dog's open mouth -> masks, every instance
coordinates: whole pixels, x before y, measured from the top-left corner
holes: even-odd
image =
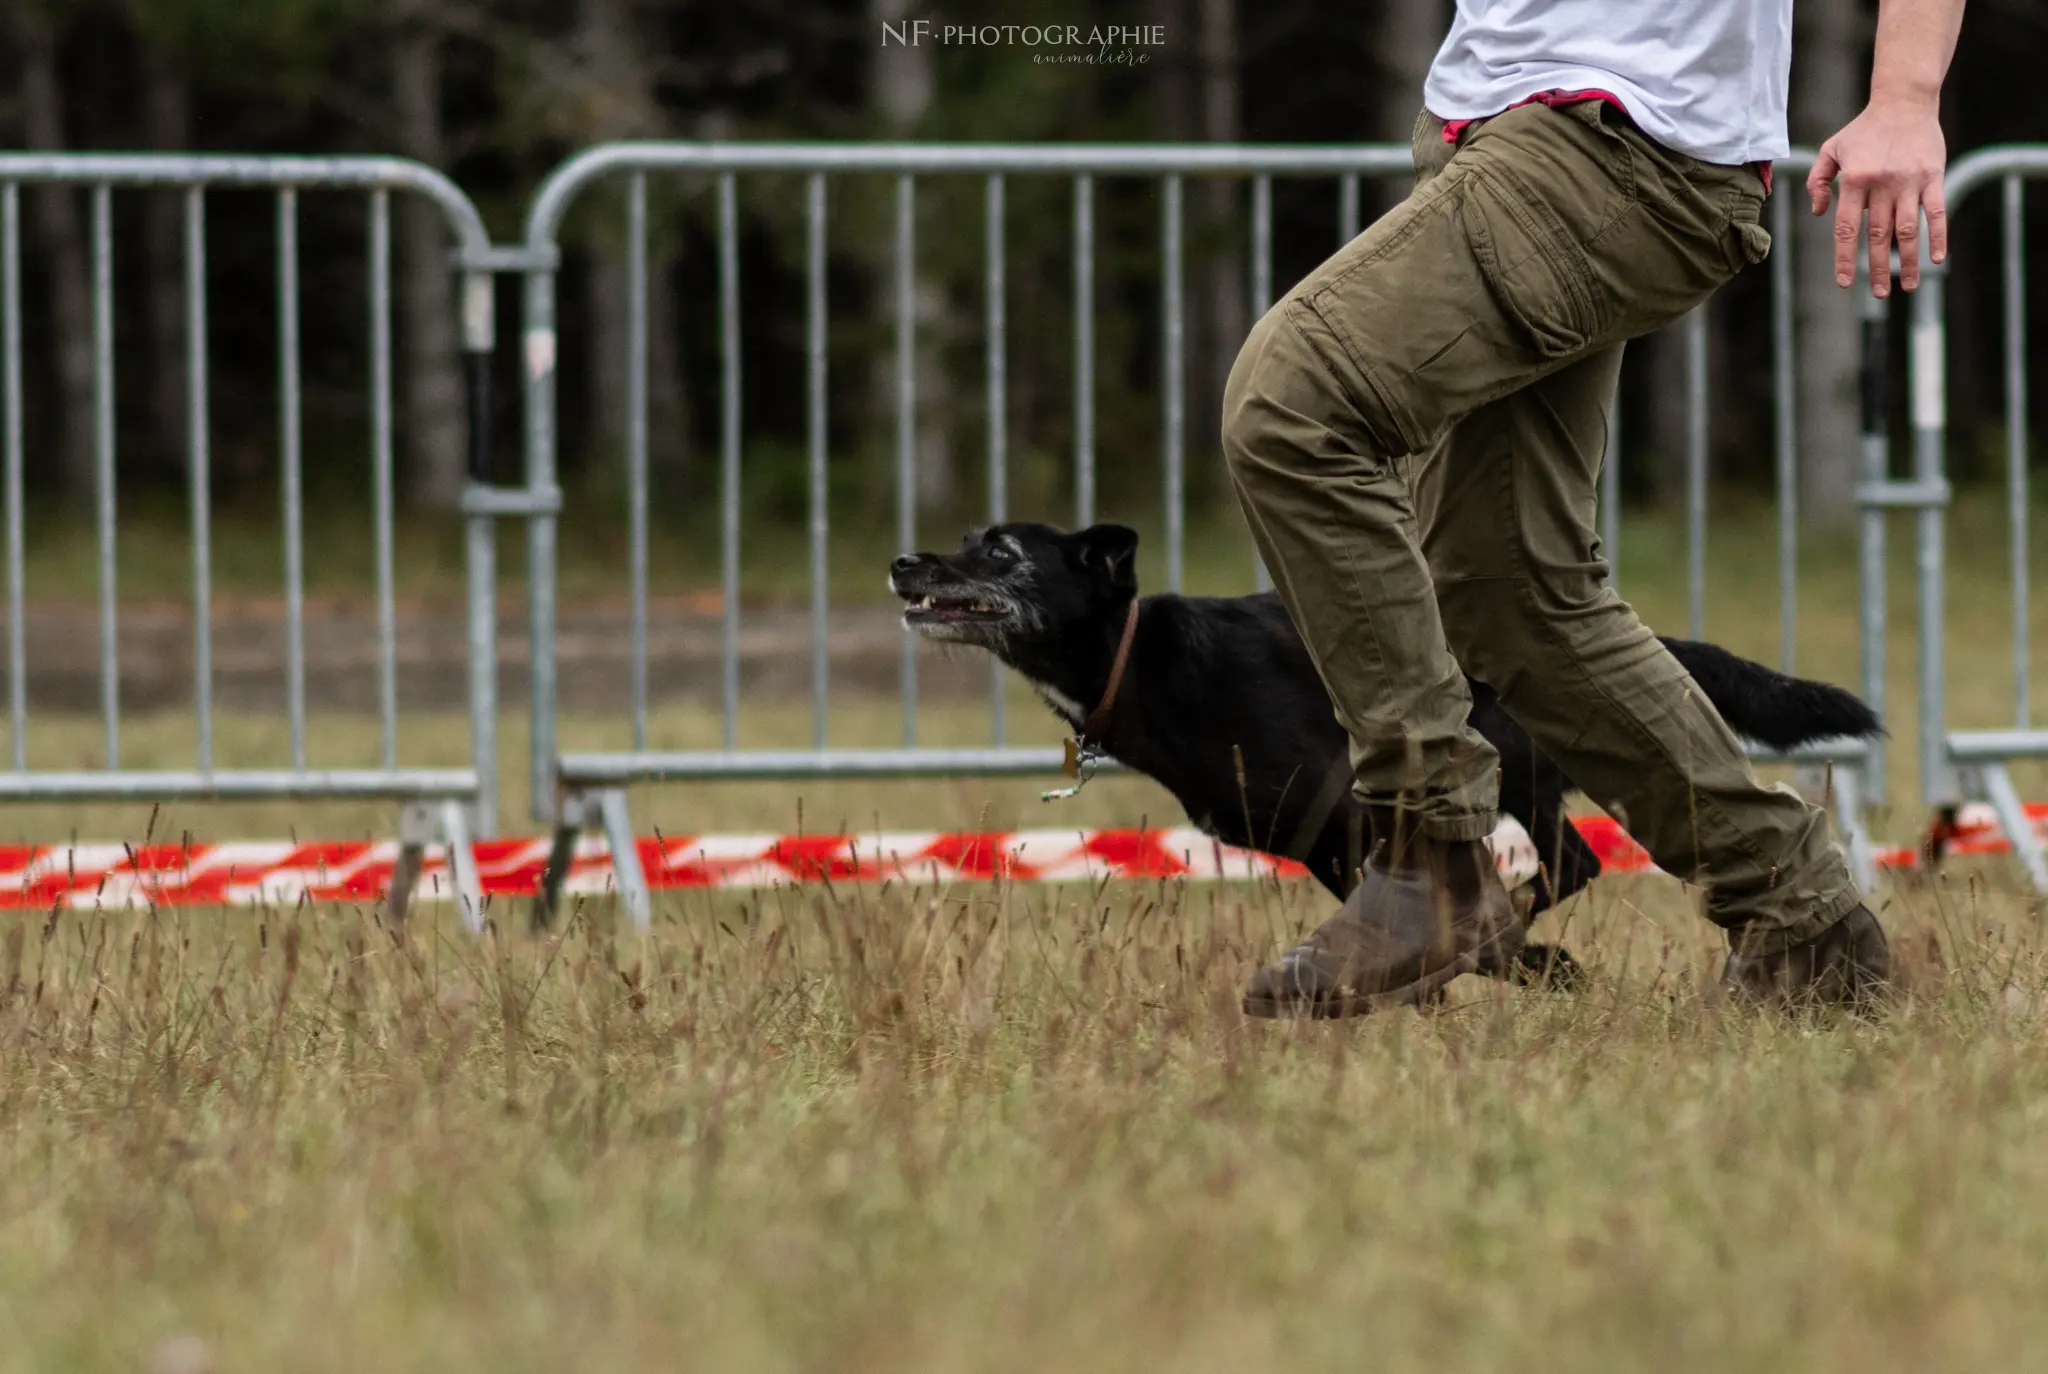
[[[927,594],[918,596],[906,596],[905,619],[909,624],[932,623],[994,622],[1007,619],[1009,614],[1006,608],[980,598],[947,596],[940,594]]]

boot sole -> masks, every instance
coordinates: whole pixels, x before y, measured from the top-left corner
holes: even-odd
[[[1457,956],[1451,963],[1401,987],[1370,994],[1358,993],[1337,997],[1299,998],[1263,998],[1246,994],[1241,1000],[1243,1015],[1259,1019],[1340,1019],[1379,1011],[1415,1006],[1434,996],[1457,977],[1478,971],[1484,957],[1496,957],[1504,962],[1513,960],[1523,943],[1520,930],[1513,930],[1482,946]]]

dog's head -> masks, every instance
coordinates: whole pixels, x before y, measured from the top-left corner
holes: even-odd
[[[1016,523],[969,532],[957,554],[917,553],[897,557],[891,568],[890,589],[905,602],[904,625],[930,639],[978,645],[1001,654],[1014,644],[1061,635],[1106,615],[1120,615],[1137,590],[1134,560],[1138,539],[1134,530],[1118,525],[1098,525],[1072,534],[1049,525]]]

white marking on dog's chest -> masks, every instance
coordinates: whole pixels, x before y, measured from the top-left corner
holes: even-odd
[[[1054,687],[1032,679],[1032,686],[1040,698],[1066,719],[1068,723],[1078,729],[1085,719],[1086,711],[1081,705]]]

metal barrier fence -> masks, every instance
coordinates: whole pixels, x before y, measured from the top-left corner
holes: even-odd
[[[511,261],[493,251],[480,215],[468,197],[441,173],[420,164],[384,157],[305,158],[179,155],[0,155],[0,412],[3,418],[10,771],[0,772],[0,801],[138,801],[375,798],[405,802],[401,856],[390,902],[401,919],[428,844],[447,845],[466,922],[481,923],[480,893],[469,839],[493,824],[496,812],[495,574],[490,524],[495,512],[490,488],[473,485],[468,499],[467,590],[469,766],[460,768],[407,767],[399,763],[393,566],[393,442],[390,215],[393,191],[417,196],[441,214],[462,276],[462,328],[470,402],[469,469],[473,479],[487,476],[488,367],[494,332],[490,273]],[[124,768],[118,644],[113,194],[116,187],[182,194],[193,657],[197,748],[190,771]],[[83,186],[89,194],[93,365],[93,484],[98,576],[98,660],[105,757],[97,769],[41,769],[30,763],[24,619],[24,464],[21,187],[34,185]],[[215,759],[206,197],[213,187],[274,191],[278,302],[277,333],[288,757],[271,767],[223,766]],[[310,768],[307,755],[299,228],[300,194],[309,191],[356,191],[367,199],[371,451],[373,483],[379,757],[374,768]]]
[[[2048,855],[2028,820],[2007,766],[2012,760],[2048,758],[2048,728],[2032,723],[2030,696],[2030,641],[2027,345],[2023,246],[2025,181],[2048,175],[2048,147],[2014,145],[1980,149],[1951,164],[1945,184],[1951,213],[1979,189],[1996,183],[2001,191],[2002,334],[2011,602],[2013,725],[2010,729],[1947,730],[1940,704],[1945,678],[1938,652],[1923,683],[1923,714],[1937,723],[1933,736],[1923,735],[1929,804],[1951,810],[1965,795],[1989,802],[2036,889],[2048,892]],[[1946,325],[1943,303],[1945,267],[1927,270],[1913,307],[1913,414],[1916,478],[1945,488],[1944,463],[1947,438]],[[1932,637],[1939,641],[1940,594],[1945,566],[1938,509],[1922,516],[1930,522],[1930,536],[1923,536],[1920,575],[1935,619]]]
[[[579,829],[598,824],[607,832],[623,897],[634,920],[649,916],[624,788],[662,780],[1041,776],[1059,771],[1061,751],[1006,743],[999,668],[991,685],[992,743],[982,749],[919,744],[916,646],[906,638],[898,667],[902,740],[891,748],[830,747],[827,554],[827,188],[831,178],[863,173],[894,178],[892,286],[895,306],[895,525],[901,547],[916,545],[917,209],[920,177],[974,176],[982,179],[987,516],[1007,518],[1009,459],[1006,197],[1011,177],[1063,177],[1071,189],[1074,514],[1077,524],[1096,519],[1098,179],[1127,178],[1158,184],[1161,498],[1168,589],[1180,588],[1187,544],[1186,182],[1209,177],[1245,182],[1248,304],[1255,314],[1273,300],[1273,194],[1276,179],[1332,179],[1338,184],[1335,244],[1359,230],[1364,180],[1404,176],[1406,147],[618,144],[592,149],[561,165],[532,201],[520,249],[494,249],[470,200],[439,172],[392,158],[0,155],[0,458],[3,463],[12,771],[0,772],[0,801],[388,798],[405,803],[404,852],[392,903],[402,913],[426,844],[451,846],[466,920],[481,921],[467,839],[496,816],[498,707],[493,521],[527,520],[532,680],[531,801],[536,819],[554,822],[557,875]],[[1889,511],[1914,513],[1923,799],[1951,806],[1967,791],[1995,805],[2037,883],[2048,889],[2048,861],[2022,821],[2008,760],[2048,756],[2048,731],[2028,721],[2024,339],[2020,178],[2048,171],[2048,148],[1989,149],[1958,162],[1950,177],[1951,204],[1997,179],[2005,189],[2006,393],[2015,655],[2016,728],[2002,731],[1947,731],[1943,709],[1943,519],[1947,501],[1941,271],[1929,269],[1912,307],[1913,478],[1894,482],[1883,433],[1884,308],[1865,306],[1866,410],[1859,504],[1861,688],[1881,708],[1885,665],[1885,539]],[[153,187],[183,193],[196,758],[191,771],[129,769],[121,765],[112,351],[114,188]],[[42,183],[88,189],[93,289],[94,495],[99,570],[99,666],[105,754],[102,768],[32,769],[28,749],[24,614],[21,188]],[[267,188],[275,194],[288,758],[281,767],[219,767],[214,757],[206,292],[206,197],[211,187]],[[722,747],[693,753],[648,750],[648,176],[693,173],[714,179],[717,205]],[[360,192],[368,199],[369,329],[380,762],[351,770],[307,766],[298,195],[311,189]],[[393,572],[390,192],[417,194],[441,212],[462,279],[463,344],[470,392],[465,530],[470,766],[418,769],[399,765]],[[556,237],[570,207],[589,186],[625,177],[629,304],[625,416],[630,560],[630,747],[616,752],[562,752],[557,745]],[[811,749],[746,748],[739,738],[743,441],[738,180],[744,173],[803,177]],[[1771,228],[1780,245],[1770,269],[1782,667],[1793,668],[1799,583],[1791,194],[1770,200]],[[491,275],[518,274],[523,285],[521,376],[525,400],[523,487],[489,485],[489,359],[495,346]],[[1703,308],[1684,324],[1688,628],[1704,629],[1709,436],[1708,332]],[[1833,771],[1832,797],[1853,855],[1867,879],[1870,849],[1859,819],[1885,788],[1882,747],[1846,741],[1803,751],[1791,761]],[[1611,433],[1600,520],[1618,568],[1619,441]],[[1802,152],[1778,164],[1788,184],[1812,164]]]
[[[1052,175],[1072,182],[1075,519],[1094,521],[1096,178],[1148,178],[1160,183],[1161,418],[1166,585],[1179,590],[1184,559],[1186,450],[1184,198],[1188,178],[1227,177],[1249,182],[1248,291],[1255,313],[1272,302],[1272,190],[1275,177],[1339,179],[1338,245],[1358,232],[1360,180],[1408,174],[1406,146],[1286,147],[836,145],[636,143],[596,147],[564,163],[541,186],[526,217],[523,327],[526,482],[534,492],[556,489],[557,231],[577,195],[604,178],[627,177],[627,245],[631,289],[626,406],[631,622],[631,747],[619,752],[561,753],[555,734],[555,516],[538,510],[528,524],[532,646],[532,795],[537,819],[555,824],[553,875],[563,874],[578,830],[595,824],[607,833],[625,906],[636,921],[647,921],[651,902],[633,843],[624,787],[648,781],[1048,775],[1059,770],[1062,751],[1004,744],[1000,671],[993,689],[994,743],[985,749],[937,749],[916,744],[916,649],[906,636],[899,673],[904,736],[895,749],[828,748],[826,420],[826,186],[831,176],[893,174],[896,331],[896,516],[901,549],[916,543],[916,208],[919,177],[974,174],[984,178],[985,377],[988,399],[988,518],[1006,518],[1005,189],[1009,176]],[[646,178],[659,173],[711,175],[717,183],[723,748],[681,753],[647,750],[647,449]],[[738,177],[745,172],[805,177],[806,381],[813,747],[806,750],[747,749],[738,741],[742,447]],[[1771,229],[1782,245],[1771,270],[1783,667],[1791,668],[1795,641],[1798,537],[1790,193],[1770,199]],[[1939,505],[1928,505],[1933,486],[1887,481],[1881,431],[1866,441],[1862,561],[1863,691],[1882,702],[1884,633],[1883,512],[1898,505],[1921,508],[1923,616],[1940,612],[1925,599],[1929,531],[1938,557]],[[1687,322],[1686,498],[1691,632],[1702,631],[1709,428],[1706,306]],[[1833,801],[1864,880],[1874,872],[1860,807],[1882,787],[1881,746],[1844,741],[1800,752],[1792,761],[1810,770],[1834,765]],[[1606,547],[1614,557],[1620,454],[1610,450],[1602,504]],[[1777,165],[1789,188],[1812,164],[1802,151]],[[1923,683],[1939,673],[1939,636],[1923,656]]]

